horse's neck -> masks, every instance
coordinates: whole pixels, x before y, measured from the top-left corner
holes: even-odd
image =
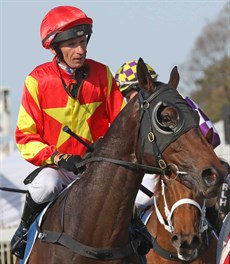
[[[74,219],[69,219],[69,225],[81,225],[81,229],[75,228],[75,233],[76,237],[83,239],[87,242],[102,245],[107,246],[112,243],[114,247],[120,243],[124,244],[128,237],[128,226],[130,222],[133,207],[136,195],[140,185],[143,175],[139,175],[139,173],[122,166],[102,161],[104,162],[95,162],[90,165],[82,178],[76,186],[76,190],[69,195],[71,196],[68,206],[72,207],[72,210],[76,210],[76,215],[75,219],[82,219],[78,224]],[[136,112],[136,116],[131,114],[126,117],[123,115],[114,122],[97,150],[95,151],[94,156],[98,156],[102,157],[128,161],[135,161],[136,138],[139,122],[138,117]],[[87,237],[82,230],[90,234],[87,239]]]
[[[104,137],[100,147],[95,153],[96,156],[100,156],[118,159],[121,160],[127,160],[131,161],[136,162],[136,157],[135,155],[138,131],[140,123],[139,118],[139,113],[131,107],[127,105],[112,124]],[[135,105],[135,102],[132,103]]]

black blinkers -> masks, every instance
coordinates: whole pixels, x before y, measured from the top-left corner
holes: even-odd
[[[152,94],[147,93],[142,91],[139,92],[139,98],[142,111],[141,116],[141,126],[140,128],[141,132],[141,136],[143,151],[145,153],[152,154],[156,152],[156,147],[157,146],[159,152],[162,153],[165,149],[168,146],[183,134],[192,128],[199,127],[199,121],[196,115],[191,107],[189,107],[187,103],[183,98],[177,91],[176,89],[171,88],[167,85],[158,82],[158,87],[156,91]],[[171,122],[168,126],[167,122],[162,121],[162,116],[166,108],[174,112],[174,122]],[[151,132],[151,137],[148,136]],[[153,147],[153,142],[156,146]]]

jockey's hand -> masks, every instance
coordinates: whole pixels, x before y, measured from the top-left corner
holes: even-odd
[[[82,160],[82,158],[78,155],[67,154],[58,152],[56,152],[52,155],[51,159],[53,162],[55,164],[62,168],[67,170],[70,171],[75,172],[73,173],[78,174],[80,172],[78,168],[76,168],[75,164],[78,163],[80,163]]]

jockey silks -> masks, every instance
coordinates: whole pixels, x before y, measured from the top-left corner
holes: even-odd
[[[56,64],[56,58],[51,62],[45,63],[35,68],[26,79],[18,119],[16,131],[16,140],[17,146],[23,158],[37,166],[52,163],[50,158],[57,148],[60,152],[78,155],[83,155],[86,149],[86,147],[61,129],[65,126],[67,126],[87,143],[90,144],[96,141],[99,137],[104,136],[109,126],[113,121],[124,105],[124,100],[115,82],[109,69],[106,65],[100,63],[89,59],[84,60],[89,68],[89,73],[78,91],[76,99],[68,95],[64,88],[60,77],[60,73]],[[62,69],[60,69],[63,79],[68,86],[71,82],[70,75]]]

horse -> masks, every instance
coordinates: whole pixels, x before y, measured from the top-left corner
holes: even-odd
[[[200,264],[216,264],[217,238],[206,217],[206,206],[207,200],[200,195],[197,195],[193,190],[188,188],[175,179],[170,179],[162,175],[160,181],[154,189],[154,205],[145,212],[145,218],[147,218],[147,227],[153,238],[153,247],[146,256],[147,260],[147,264],[156,264],[160,263],[169,264],[177,263]]]
[[[223,220],[229,212],[229,188],[226,182],[223,183],[217,196],[209,200],[205,199],[199,195],[197,195],[191,190],[187,188],[180,183],[165,176],[161,176],[161,183],[157,180],[153,192],[149,191],[148,195],[153,199],[154,205],[146,209],[142,209],[142,218],[153,237],[153,249],[147,255],[147,263],[152,264],[165,263],[170,264],[174,263],[209,264],[216,264],[217,249],[217,245],[221,228],[223,224]],[[230,173],[230,167],[228,163],[220,158],[220,161],[225,168],[227,173]],[[212,139],[212,129],[206,134],[206,139],[211,145]],[[155,178],[159,179],[159,175]]]
[[[190,188],[195,188],[197,192],[206,197],[211,197],[217,193],[223,180],[224,172],[219,160],[200,132],[197,115],[187,104],[176,89],[179,81],[179,74],[176,66],[172,69],[168,83],[153,82],[144,61],[140,58],[137,65],[138,80],[141,91],[124,107],[89,157],[75,167],[87,166],[84,171],[49,207],[45,213],[38,229],[38,234],[28,259],[27,263],[37,264],[44,263],[54,264],[58,263],[87,264],[95,263],[124,264],[136,264],[141,262],[138,252],[138,245],[139,241],[134,239],[130,234],[130,224],[133,212],[135,199],[145,173],[154,173],[163,174],[173,177],[178,174],[178,180]],[[176,165],[183,173],[179,173],[169,166],[170,162]]]

